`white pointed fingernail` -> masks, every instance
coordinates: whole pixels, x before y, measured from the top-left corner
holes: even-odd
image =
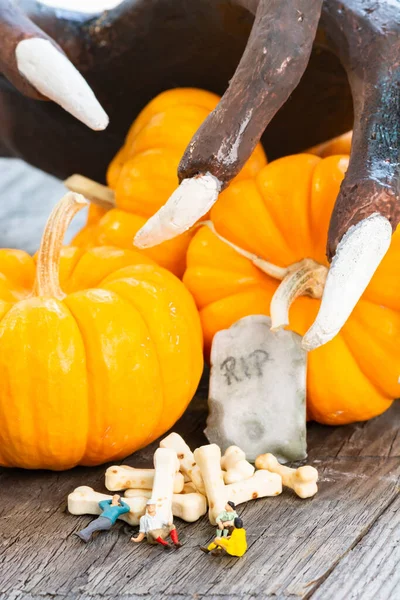
[[[48,40],[40,38],[28,38],[19,42],[15,51],[18,70],[29,82],[38,91],[61,106],[65,110],[94,130],[103,130],[107,127],[109,120],[107,115],[96,98],[92,90],[83,77],[65,55],[58,51],[56,47]]]
[[[188,179],[184,179],[180,185],[173,193],[164,206],[154,215],[145,224],[137,233],[133,243],[139,248],[145,248],[154,246],[179,235],[186,231],[192,226],[205,214],[209,211],[217,199],[221,188],[221,182],[208,172],[207,174]]]
[[[326,343],[335,337],[347,320],[367,286],[390,246],[392,234],[392,229],[389,220],[376,212],[354,226],[344,235],[337,248],[336,253],[329,270],[319,311],[315,321],[303,338],[302,345],[307,350],[312,350]]]

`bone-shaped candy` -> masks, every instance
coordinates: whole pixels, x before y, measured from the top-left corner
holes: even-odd
[[[204,484],[209,507],[209,519],[211,523],[215,525],[217,516],[224,510],[226,504],[229,499],[224,482],[221,467],[221,452],[219,447],[215,444],[211,444],[202,446],[196,449],[194,453],[195,460],[200,470]]]
[[[165,448],[170,448],[176,451],[177,453],[180,464],[180,469],[184,475],[188,477],[192,481],[199,492],[205,495],[205,490],[203,480],[199,468],[196,464],[194,456],[189,447],[181,436],[174,431],[160,442],[160,447]]]
[[[246,460],[246,456],[243,450],[242,450],[237,446],[229,446],[225,452],[221,459],[221,468],[225,471],[224,476],[224,480],[227,485],[247,479],[253,476],[255,470],[253,465],[252,465]]]
[[[257,457],[255,464],[258,469],[265,469],[278,474],[282,477],[283,485],[292,489],[301,498],[308,498],[313,496],[317,493],[318,489],[317,483],[318,479],[318,472],[313,466],[304,466],[294,469],[288,467],[280,464],[272,454],[268,453]]]
[[[197,492],[197,489],[195,485],[191,481],[189,482],[184,484],[184,486],[182,492],[181,492],[182,494],[195,493]]]
[[[101,511],[99,504],[100,501],[113,499],[111,495],[104,494],[96,492],[90,487],[86,486],[80,486],[73,491],[68,497],[68,509],[71,514],[76,515],[91,514],[96,515],[100,515]],[[145,513],[147,498],[143,497],[126,498],[126,501],[130,508],[130,512],[122,515],[118,518],[127,522],[131,525],[138,525],[140,517]]]
[[[82,486],[75,489],[68,497],[68,509],[71,514],[76,515],[82,515],[86,514],[99,515],[101,512],[98,503],[103,500],[108,500],[113,499],[111,495],[99,493],[87,486]],[[188,522],[193,522],[197,520],[207,512],[207,505],[205,497],[198,494],[175,495],[173,494],[172,509],[174,516],[178,517]],[[147,500],[151,497],[152,492],[148,490],[129,490],[129,497],[125,495],[124,500],[130,507],[131,511],[118,517],[131,525],[138,525],[141,516],[145,514]],[[136,493],[141,491],[142,495]]]
[[[195,522],[207,512],[207,501],[205,496],[197,492],[192,493],[182,494],[174,494],[172,498],[172,507],[173,515],[187,522]],[[151,491],[143,490],[126,490],[124,496],[127,498],[136,498],[142,494],[146,494],[146,501],[151,497],[152,493]]]
[[[282,491],[282,478],[277,474],[264,470],[260,470],[255,472],[253,476],[247,479],[225,486],[225,492],[230,500],[236,504],[240,504],[250,500],[270,496],[274,496],[279,495]]]
[[[111,491],[118,491],[132,488],[139,489],[146,489],[151,490],[153,487],[155,469],[139,469],[124,465],[120,466],[111,466],[106,470],[105,481],[106,488]],[[176,472],[174,478],[174,493],[181,493],[184,485],[184,478],[182,473]]]
[[[155,471],[152,492],[152,498],[157,501],[158,512],[162,513],[167,521],[172,521],[172,500],[175,474],[179,468],[179,461],[175,450],[168,448],[158,448],[154,455],[154,463]]]

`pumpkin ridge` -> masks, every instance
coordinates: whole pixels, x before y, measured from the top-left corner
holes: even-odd
[[[70,279],[71,279],[75,271],[83,256],[87,250],[78,246],[73,246],[70,248],[76,248],[79,252],[76,253],[76,258],[74,255],[74,262],[71,269],[70,270],[65,276],[65,284]]]
[[[157,362],[158,368],[158,375],[161,383],[162,401],[162,405],[160,411],[160,416],[152,431],[149,434],[145,441],[137,448],[140,449],[146,447],[152,441],[153,437],[153,432],[158,428],[163,416],[166,404],[166,399],[165,395],[164,382],[162,367],[162,362],[161,358],[159,354],[159,350],[157,345],[152,338],[148,324],[147,320],[138,306],[134,303],[134,299],[113,290],[116,295],[126,301],[137,311],[146,327],[149,337],[152,341]],[[128,267],[122,267],[121,270],[125,268],[130,268]]]
[[[353,345],[350,339],[352,337],[348,331],[351,325],[348,327],[343,327],[343,338],[346,345],[352,353],[356,362],[364,376],[368,377],[368,381],[373,385],[376,390],[386,398],[393,401],[393,396],[389,394],[377,383],[374,382],[366,370],[366,367],[362,367],[359,359],[358,358],[358,352],[353,351]],[[355,322],[360,329],[362,329],[363,333],[368,332],[368,336],[370,340],[374,338],[374,331],[369,330],[364,321],[358,316],[356,310],[352,315],[352,322]],[[361,302],[384,308],[394,313],[398,313],[395,310],[380,304],[375,303],[365,299],[359,302],[359,305]],[[379,339],[375,340],[375,344],[379,344]]]
[[[348,402],[344,396],[339,404],[335,403],[328,412],[328,407],[331,403],[329,390],[326,390],[326,380],[315,376],[316,371],[316,367],[312,360],[316,359],[321,368],[321,355],[318,351],[310,353],[309,360],[311,367],[307,377],[307,395],[308,411],[311,419],[326,425],[333,426],[369,420],[383,413],[389,408],[393,400],[381,394],[359,367],[355,358],[348,347],[342,335],[343,328],[338,335],[332,341],[339,342],[346,350],[351,362],[350,366],[352,370],[357,368],[357,374],[362,380],[364,388],[360,406],[360,398],[354,396],[354,401]],[[377,395],[371,398],[365,395],[366,390]],[[323,393],[322,400],[317,388],[321,389],[321,384],[323,387]],[[332,370],[328,378],[331,383],[332,377]],[[343,377],[342,383],[346,381]],[[323,352],[326,352],[326,346]],[[379,403],[377,406],[377,397]]]
[[[196,305],[200,311],[201,310],[206,307],[225,298],[228,298],[242,292],[259,289],[263,290],[268,288],[269,281],[264,282],[264,281],[257,280],[249,275],[244,275],[239,272],[229,271],[223,271],[223,269],[201,267],[200,277],[204,277],[205,272],[225,273],[232,274],[236,284],[237,283],[237,289],[231,293],[227,294],[225,293],[226,286],[220,290],[220,296],[208,302],[200,302],[200,299],[196,297]],[[188,277],[193,270],[196,280],[199,275],[196,275],[196,270],[194,267],[186,270],[183,281],[186,285]],[[239,282],[237,282],[237,275],[242,275]],[[264,276],[268,279],[268,274]],[[244,282],[245,278],[249,281]],[[192,286],[188,285],[189,289]],[[275,284],[274,280],[271,281]]]
[[[166,404],[164,381],[162,366],[162,362],[159,354],[159,350],[151,335],[147,320],[138,306],[134,303],[134,299],[130,298],[128,294],[124,294],[119,290],[118,292],[112,289],[112,292],[132,306],[132,308],[136,310],[145,325],[148,332],[149,339],[151,339],[155,354],[157,359],[159,379],[160,379],[162,385],[160,386],[162,395],[162,405],[159,418],[153,429],[149,434],[144,443],[137,448],[139,449],[148,445],[152,440],[153,431],[158,427],[162,419]],[[99,288],[107,290],[107,282],[102,288],[103,282],[107,281],[108,275],[99,283]],[[121,280],[113,276],[118,274],[118,271],[112,274],[114,281],[121,281]],[[123,267],[119,270],[125,269],[130,267]]]
[[[90,376],[88,368],[87,355],[87,348],[86,341],[84,336],[80,325],[78,321],[65,300],[67,300],[70,294],[67,294],[66,298],[61,301],[70,314],[74,321],[79,332],[84,350],[85,360],[85,368],[87,381],[86,392],[87,421],[90,427],[90,420],[89,397],[89,378]],[[86,436],[86,441],[84,449],[82,454],[76,466],[81,465],[83,460],[86,455],[89,441],[89,431],[87,431]],[[79,262],[81,255],[78,261]]]
[[[177,283],[176,278],[173,274],[156,264],[154,265],[146,265],[153,267],[151,271],[143,270],[139,272],[140,276],[139,282],[154,287],[160,287],[160,283],[147,276],[148,271],[163,276],[163,284],[166,289],[171,289],[170,281],[174,286]],[[187,388],[191,392],[187,395],[192,398],[197,388],[200,377],[196,375],[196,356],[193,345],[190,343],[188,350],[189,363],[188,374],[188,381]],[[115,282],[132,279],[129,274],[130,266],[121,269],[121,280],[112,274],[112,279],[105,278],[105,285],[111,284]],[[179,310],[184,316],[185,321],[189,319],[190,313],[189,303],[184,299],[180,306]],[[140,306],[135,304],[135,296],[128,298],[128,302],[132,303],[141,315],[147,325],[147,317],[143,313]],[[193,304],[193,309],[198,313],[193,297],[185,287],[183,290],[189,302]],[[190,402],[184,407],[175,421],[180,418]],[[159,431],[157,435],[152,435],[150,442],[163,433]],[[199,319],[198,327],[199,335],[203,335]],[[154,343],[161,365],[162,361],[158,353],[158,345]],[[125,294],[120,290],[118,290],[119,295],[125,298]],[[160,372],[163,381],[165,381],[163,374],[163,370],[161,367]],[[167,389],[167,384],[163,388]],[[166,402],[166,397],[164,396]]]
[[[157,357],[157,365],[159,361],[156,347],[150,335],[147,324],[138,310],[130,303],[128,299],[122,296],[113,290],[107,290],[106,288],[96,287],[76,291],[67,296],[64,302],[67,303],[75,296],[85,296],[89,292],[102,292],[111,293],[124,303],[129,304],[140,319],[147,333],[148,338],[153,350],[153,354]],[[86,359],[86,367],[88,375],[88,403],[87,403],[89,414],[97,409],[95,401],[96,390],[96,386],[93,380],[93,373],[91,377],[89,371],[90,365]],[[90,435],[87,435],[86,450],[80,462],[81,466],[94,466],[104,462],[103,458],[94,460],[90,454],[93,454],[93,448],[88,454],[88,445],[90,441]],[[125,450],[120,451],[113,456],[100,445],[96,448],[96,456],[100,455],[107,454],[107,461],[114,461],[119,460],[125,457],[130,453]],[[82,336],[85,353],[86,358],[89,353],[88,346],[89,344],[79,325],[79,321],[75,314],[74,309],[67,305],[77,323],[80,332]],[[143,445],[147,445],[147,437],[145,443],[139,445],[135,444],[135,448],[143,447]],[[161,389],[162,402],[164,402],[164,393]],[[132,431],[136,424],[132,423]]]
[[[0,300],[0,327],[3,320],[14,305],[18,303],[20,301],[12,302],[4,301]]]
[[[364,377],[368,382],[376,391],[380,395],[389,401],[393,401],[395,400],[386,394],[375,382],[371,380],[368,374],[363,367],[362,367],[358,358],[358,354],[353,352],[350,344],[347,338],[346,330],[346,326],[344,326],[340,333],[342,337],[343,342],[353,357],[356,364],[360,371]],[[353,314],[352,319],[356,318]]]
[[[60,327],[57,338],[52,339],[53,344],[60,344],[61,322],[66,316],[71,319],[72,328],[68,324],[69,332],[63,331],[61,338],[67,353],[71,343],[71,331],[75,342],[75,350],[79,355],[83,348],[83,342],[80,347],[81,337],[78,333],[75,319],[63,302],[52,298],[40,298],[33,296],[15,304],[12,308],[15,312],[15,316],[10,316],[11,323],[3,326],[4,318],[1,322],[1,333],[0,337],[3,345],[3,334],[9,337],[16,329],[19,338],[28,336],[29,343],[17,359],[25,361],[32,367],[43,364],[48,371],[53,377],[46,377],[40,401],[45,401],[52,387],[53,394],[56,387],[53,382],[54,372],[48,359],[52,352],[51,346],[45,351],[33,352],[29,349],[33,341],[32,337],[38,330],[47,330],[52,321],[60,323]],[[82,430],[77,438],[68,445],[62,432],[62,423],[58,420],[57,424],[60,429],[55,431],[50,430],[46,431],[50,437],[52,454],[51,463],[46,452],[46,440],[43,442],[43,432],[40,428],[42,420],[35,409],[34,400],[38,400],[36,396],[28,393],[27,395],[32,401],[32,411],[25,411],[25,406],[18,404],[14,409],[20,418],[14,419],[14,423],[21,423],[21,431],[16,435],[10,435],[9,419],[3,419],[0,438],[4,441],[4,432],[7,428],[7,437],[13,440],[13,446],[16,456],[20,455],[16,450],[23,440],[25,444],[27,435],[31,444],[33,439],[41,440],[40,451],[38,447],[35,453],[27,458],[26,451],[22,463],[20,456],[17,461],[9,459],[9,466],[31,469],[36,469],[40,463],[43,468],[50,469],[55,471],[73,468],[78,464],[82,456],[84,444],[79,444],[80,457],[78,455],[76,442],[80,441]],[[69,453],[69,463],[63,457],[63,462],[54,466],[56,454],[64,451],[58,447],[54,450],[61,432],[61,441]],[[63,387],[63,393],[57,395],[57,400],[49,405],[46,409],[46,416],[49,417],[57,405],[67,405],[66,391]],[[26,319],[27,309],[39,311],[40,320],[36,318],[33,328]],[[14,380],[14,385],[20,386],[13,376],[13,367],[6,367],[7,375],[6,380]],[[75,416],[67,410],[63,417],[67,416],[67,420],[71,424]],[[9,361],[1,355],[1,364],[6,366]],[[73,382],[70,375],[64,380],[73,387]],[[88,430],[88,418],[83,424],[84,432]],[[80,429],[82,427],[82,418],[84,414],[79,412]],[[35,370],[35,376],[37,375],[43,380],[42,373]],[[52,308],[50,317],[48,312],[49,308]],[[5,383],[3,380],[3,394]],[[3,409],[3,401],[0,408]],[[43,406],[40,410],[43,414]],[[68,332],[68,343],[66,336]],[[40,358],[38,363],[38,353]],[[26,412],[28,417],[26,421]],[[37,326],[42,323],[41,327]]]
[[[307,228],[306,236],[309,240],[310,252],[310,256],[305,256],[302,258],[308,258],[313,259],[320,264],[314,256],[314,251],[315,244],[313,234],[312,208],[312,194],[314,183],[314,175],[316,168],[319,163],[316,163],[312,171],[312,174],[309,181],[309,186],[306,205],[305,207]]]
[[[254,181],[257,191],[261,198],[262,202],[271,220],[272,221],[277,232],[280,233],[281,238],[284,243],[286,247],[285,250],[288,255],[293,255],[293,251],[288,242],[286,238],[285,233],[277,222],[273,213],[269,211],[268,206],[263,195],[260,182],[257,176],[254,179]],[[268,261],[271,259],[263,257]],[[279,265],[282,266],[288,266],[286,265]]]
[[[214,109],[220,100],[220,96],[208,90],[204,90],[200,88],[188,87],[178,87],[170,90],[166,90],[158,95],[146,105],[144,106],[142,110],[136,118],[137,121],[140,117],[141,113],[147,109],[151,104],[153,100],[158,99],[161,95],[169,92],[172,95],[175,91],[180,92],[187,92],[191,93],[193,91],[198,92],[206,92],[210,94],[215,96],[215,105],[213,109],[210,109],[209,107],[195,101],[191,102],[190,101],[167,104],[163,109],[158,110],[158,112],[152,113],[149,112],[149,116],[144,119],[141,127],[134,131],[134,138],[141,131],[146,124],[150,121],[152,117],[160,113],[165,111],[165,109],[171,106],[192,106],[196,108],[205,109],[209,111]],[[124,141],[124,147],[129,135],[129,130]]]

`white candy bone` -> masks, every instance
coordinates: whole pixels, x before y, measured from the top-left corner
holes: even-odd
[[[195,493],[198,491],[195,485],[191,481],[186,483],[185,484],[181,493],[184,494]]]
[[[247,479],[253,476],[255,470],[253,465],[252,465],[246,460],[246,456],[243,450],[242,450],[237,446],[229,446],[225,452],[221,459],[221,467],[224,471],[224,478],[225,484],[230,484]]]
[[[267,470],[278,474],[282,477],[283,485],[290,488],[301,498],[308,498],[314,496],[318,490],[317,484],[318,476],[318,472],[313,466],[304,466],[294,469],[280,464],[276,458],[271,453],[258,456],[255,462],[257,468]]]
[[[183,494],[174,494],[172,501],[172,508],[174,516],[178,517],[188,522],[192,522],[196,521],[201,517],[207,513],[207,500],[205,496],[197,492],[193,493]]]
[[[223,511],[228,500],[228,493],[224,484],[223,475],[221,468],[221,449],[215,444],[211,444],[202,446],[196,449],[194,453],[195,460],[200,469],[204,484],[209,507],[209,519],[211,523],[215,525],[217,516]]]
[[[120,466],[111,466],[106,470],[105,483],[106,488],[111,491],[118,491],[131,488],[151,490],[153,486],[155,469],[139,469],[124,465]],[[174,482],[173,493],[181,493],[184,485],[184,478],[182,473],[176,472],[174,478]]]
[[[152,490],[136,489],[128,489],[124,491],[124,497],[128,498],[141,497],[148,499],[152,498]]]
[[[174,431],[160,442],[160,447],[165,448],[171,448],[177,452],[181,472],[191,480],[200,493],[205,494],[205,490],[203,480],[199,468],[196,464],[193,453],[182,437]]]
[[[265,497],[279,495],[282,491],[282,479],[280,475],[264,470],[260,470],[255,472],[253,476],[245,480],[241,481],[225,486],[225,490],[229,500],[233,501],[236,504],[240,504],[250,500]]]
[[[100,515],[101,511],[99,504],[100,501],[113,499],[111,495],[103,494],[95,491],[91,488],[87,486],[82,486],[75,489],[68,497],[68,509],[71,514],[76,515],[92,514],[93,515]],[[191,494],[183,495],[173,494],[172,509],[174,516],[178,517],[188,522],[194,522],[207,513],[207,507],[206,498],[199,494]],[[141,516],[145,514],[147,500],[152,496],[152,492],[148,490],[127,490],[123,499],[130,507],[130,512],[122,515],[118,518],[132,525],[138,525]]]
[[[83,515],[85,514],[100,515],[101,511],[99,504],[100,501],[113,499],[111,495],[104,494],[96,492],[90,487],[86,486],[80,486],[73,491],[68,497],[68,511],[74,515]],[[145,513],[147,498],[142,496],[125,499],[130,508],[130,512],[122,515],[118,518],[125,521],[131,525],[138,525],[141,516]]]
[[[168,522],[172,520],[172,500],[175,474],[179,468],[179,463],[176,451],[169,448],[158,448],[154,455],[154,463],[155,471],[152,492],[152,496],[157,502],[158,512],[163,515]],[[184,476],[181,473],[182,481]]]
[[[174,516],[178,517],[187,522],[194,522],[207,513],[207,501],[205,496],[196,492],[184,494],[174,494],[172,498],[172,511]],[[136,490],[132,489],[130,490],[126,490],[124,496],[127,498],[137,498],[144,494],[146,495],[146,501],[152,497],[152,492],[147,490]]]

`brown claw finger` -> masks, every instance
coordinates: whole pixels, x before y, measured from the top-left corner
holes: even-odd
[[[105,129],[108,123],[108,117],[100,105],[91,89],[84,79],[56,43],[39,28],[10,0],[2,0],[0,7],[0,70],[15,87],[24,94],[35,99],[51,99],[67,111],[93,129],[98,130]]]
[[[3,0],[0,6],[0,34],[2,42],[0,46],[0,70],[15,87],[25,95],[37,99],[44,99],[43,95],[24,78],[19,71],[16,56],[16,49],[20,41],[32,37],[40,38],[49,40],[48,36],[40,29],[10,0]]]
[[[399,68],[400,54],[400,21],[398,8],[390,0],[326,0],[323,10],[322,24],[333,49],[339,56],[347,72],[353,96],[354,112],[354,128],[349,167],[341,187],[331,219],[328,246],[328,255],[332,260],[326,281],[319,312],[315,321],[303,338],[303,347],[312,350],[329,341],[340,331],[364,292],[390,246],[393,232],[400,220],[399,179],[399,151],[400,115],[399,98],[400,76]]]
[[[228,89],[215,109],[198,130],[187,147],[178,169],[180,184],[164,206],[137,232],[134,243],[139,248],[151,247],[183,233],[211,209],[221,191],[242,168],[257,144],[265,128],[296,86],[307,65],[319,19],[322,0],[258,0],[235,0],[241,5],[256,11],[255,21],[245,51]]]
[[[179,167],[179,180],[192,177],[198,173],[212,173],[225,187],[240,170],[254,149],[266,127],[297,85],[308,63],[320,15],[322,0],[262,0],[258,2],[239,2],[255,12],[255,21],[245,51],[227,90],[216,108],[209,116],[193,137],[183,157]]]
[[[399,100],[400,78],[400,22],[399,9],[386,0],[380,2],[360,0],[329,0],[324,4],[321,21],[332,47],[339,56],[347,72],[353,96],[354,112],[354,128],[349,167],[341,188],[331,219],[327,252],[330,259],[334,256],[338,244],[349,228],[376,212],[389,220],[394,231],[400,220],[399,180],[400,172],[400,107]]]

